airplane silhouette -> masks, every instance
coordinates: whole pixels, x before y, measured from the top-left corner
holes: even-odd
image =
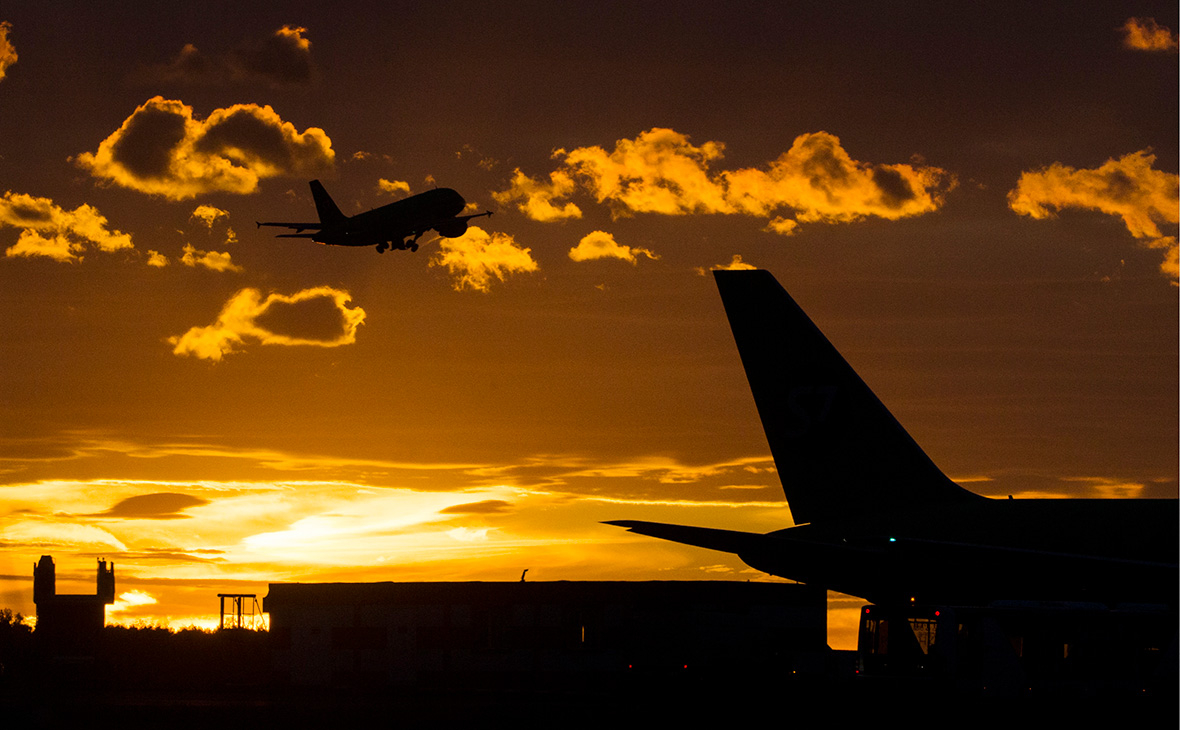
[[[643,535],[735,554],[757,570],[856,596],[874,603],[982,606],[998,601],[1057,601],[1123,605],[1143,603],[1178,608],[1178,502],[1173,499],[989,499],[961,488],[942,473],[768,271],[715,271],[714,275],[796,527],[763,534],[631,520],[606,522]]]
[[[466,216],[457,215],[467,206],[464,200],[455,190],[447,188],[434,189],[352,216],[344,216],[318,179],[309,183],[320,221],[315,223],[283,222],[256,222],[257,227],[269,226],[295,229],[295,233],[277,234],[277,238],[306,238],[328,245],[353,246],[376,246],[377,253],[382,253],[388,248],[417,251],[417,240],[427,231],[433,229],[443,237],[454,238],[464,235],[470,219],[492,215],[492,211]],[[303,233],[312,229],[315,233]]]

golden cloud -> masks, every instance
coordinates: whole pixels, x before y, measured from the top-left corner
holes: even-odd
[[[727,199],[740,211],[762,216],[782,207],[795,209],[798,222],[849,222],[872,216],[892,220],[915,216],[934,211],[943,204],[943,190],[954,186],[954,180],[941,168],[903,164],[873,164],[856,161],[843,149],[837,136],[824,132],[799,135],[789,150],[771,163],[768,170],[747,169],[724,173],[728,188]],[[780,233],[794,229],[785,218],[775,218],[771,226]]]
[[[741,254],[734,254],[730,262],[724,265],[718,265],[711,267],[711,269],[718,270],[754,270],[756,267],[743,261]]]
[[[15,49],[8,38],[8,34],[12,27],[11,23],[4,21],[0,21],[0,81],[5,78],[7,69],[18,61],[18,56]]]
[[[580,262],[596,259],[615,258],[630,262],[636,266],[639,255],[644,255],[651,259],[659,259],[658,255],[646,249],[618,244],[610,233],[596,230],[581,239],[578,245],[570,250],[568,254],[570,259]]]
[[[242,272],[243,268],[233,263],[229,252],[204,251],[198,250],[190,244],[186,244],[183,248],[183,254],[180,259],[183,264],[190,267],[200,266],[214,271],[223,272],[227,271]]]
[[[531,255],[531,249],[518,247],[513,236],[497,232],[490,234],[477,226],[470,226],[464,235],[456,238],[440,238],[440,250],[430,259],[430,266],[445,266],[454,278],[453,289],[460,291],[466,288],[476,291],[489,292],[492,279],[504,281],[510,274],[535,271],[539,267]]]
[[[7,191],[0,198],[0,224],[23,229],[16,244],[6,250],[6,256],[45,256],[60,261],[80,261],[88,243],[105,252],[134,248],[130,235],[108,228],[108,221],[94,207],[84,203],[72,211],[65,210],[49,199]]]
[[[222,218],[228,219],[230,212],[208,205],[201,204],[193,212],[190,217],[198,220],[204,224],[207,228],[211,229],[216,221]]]
[[[393,181],[382,178],[378,179],[378,189],[383,192],[387,193],[391,195],[400,196],[409,195],[411,189],[409,183],[404,181]]]
[[[550,173],[550,181],[547,185],[526,175],[520,170],[516,168],[508,190],[493,193],[493,198],[498,202],[505,205],[516,202],[520,210],[526,214],[530,219],[547,222],[582,217],[582,211],[571,201],[559,207],[553,203],[554,199],[567,197],[575,191],[575,182],[568,173],[560,170]]]
[[[1124,46],[1133,50],[1152,52],[1161,52],[1176,51],[1178,47],[1177,36],[1168,28],[1157,23],[1154,18],[1129,18],[1120,29],[1123,33],[1124,39]]]
[[[709,141],[699,147],[689,144],[688,137],[670,129],[654,128],[641,134],[634,140],[623,139],[616,142],[615,149],[610,153],[598,146],[578,148],[564,155],[564,163],[582,180],[586,182],[599,203],[610,201],[621,205],[626,211],[677,214],[697,212],[731,212],[733,208],[726,202],[724,188],[708,176],[708,164],[722,156],[723,144]]]
[[[849,222],[872,216],[891,220],[924,214],[941,207],[944,193],[955,185],[954,177],[937,167],[906,164],[875,164],[856,161],[843,149],[838,138],[824,131],[797,136],[791,148],[764,169],[749,168],[713,173],[710,167],[723,157],[724,144],[710,141],[696,147],[685,135],[668,128],[653,128],[632,139],[618,140],[612,152],[597,146],[555,151],[554,157],[562,161],[559,169],[550,174],[551,184],[545,185],[517,170],[507,190],[493,195],[501,202],[520,201],[519,208],[534,220],[557,220],[578,209],[570,203],[558,208],[559,201],[573,194],[580,186],[600,203],[610,203],[616,216],[650,212],[671,215],[704,213],[770,216],[775,210],[793,210],[795,219],[777,215],[768,223],[768,230],[789,235],[800,222]]]
[[[147,265],[152,267],[161,268],[167,266],[169,262],[167,257],[154,250],[148,250],[148,256]]]
[[[143,104],[92,152],[82,153],[73,159],[95,176],[138,191],[179,200],[214,191],[244,194],[254,192],[262,178],[285,176],[305,176],[331,168],[335,157],[329,137],[319,128],[312,127],[300,133],[269,106],[242,104],[214,111],[205,121],[194,117],[192,107],[157,95]]]
[[[1110,159],[1096,169],[1076,169],[1056,162],[1043,170],[1023,172],[1015,188],[1008,193],[1008,205],[1014,212],[1037,219],[1051,218],[1055,211],[1067,208],[1090,209],[1121,217],[1131,235],[1143,241],[1145,246],[1165,250],[1165,259],[1160,269],[1175,280],[1177,267],[1176,236],[1164,234],[1160,224],[1180,224],[1180,176],[1152,168],[1157,157],[1145,149],[1116,159]]]
[[[177,355],[189,355],[217,361],[243,344],[246,338],[252,338],[265,345],[310,345],[324,347],[334,347],[354,343],[357,329],[364,321],[366,314],[361,307],[348,308],[351,297],[348,292],[324,286],[302,290],[292,295],[271,294],[264,299],[258,290],[251,288],[242,289],[227,302],[214,324],[206,327],[193,327],[183,335],[170,338],[169,342],[174,345],[173,353]],[[334,330],[302,333],[295,335],[278,333],[257,322],[275,309],[304,309],[326,304],[337,313],[336,322],[326,321]]]

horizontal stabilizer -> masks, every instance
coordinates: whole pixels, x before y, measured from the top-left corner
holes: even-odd
[[[758,550],[766,541],[775,539],[762,534],[709,528],[631,520],[615,520],[602,523],[626,528],[631,532],[689,545],[726,552],[737,553]]]
[[[296,222],[256,222],[256,227],[281,227],[295,229],[296,231],[311,230],[318,230],[323,228],[322,223]]]

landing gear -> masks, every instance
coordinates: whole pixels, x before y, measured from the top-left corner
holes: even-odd
[[[415,252],[418,250],[419,246],[416,242],[412,242],[409,247],[410,252]]]
[[[377,253],[381,254],[385,252],[387,246],[386,242],[383,241],[376,246]]]

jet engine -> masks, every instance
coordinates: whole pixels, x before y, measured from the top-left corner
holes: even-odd
[[[441,236],[451,238],[455,238],[461,236],[466,232],[468,225],[467,220],[455,220],[441,225],[436,229]]]

